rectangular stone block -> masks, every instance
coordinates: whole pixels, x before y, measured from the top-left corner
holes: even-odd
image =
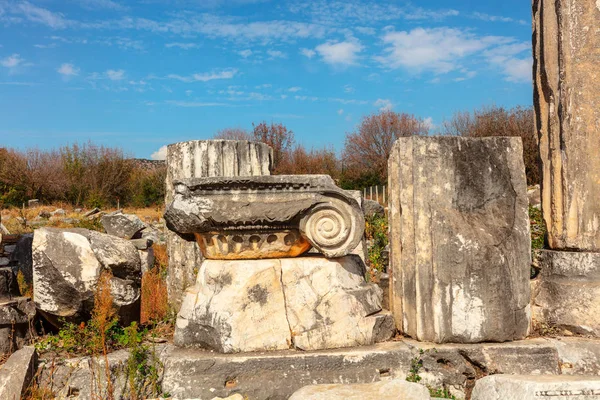
[[[542,205],[544,217],[548,230],[548,241],[551,249],[576,249],[586,251],[600,251],[600,168],[598,153],[600,146],[600,82],[598,68],[600,57],[600,37],[596,31],[600,23],[600,3],[592,0],[533,0],[534,33],[533,37],[535,78],[534,93],[535,112],[543,176],[542,185]]]
[[[543,324],[550,328],[566,329],[573,333],[600,337],[600,253],[540,250],[537,257],[540,270],[536,291],[533,297],[533,317],[535,324]]]
[[[412,337],[422,341],[471,343],[486,341],[505,341],[523,338],[527,335],[530,315],[529,302],[530,294],[529,281],[531,257],[527,191],[521,139],[500,137],[483,139],[448,137],[411,137],[399,139],[394,145],[389,161],[390,269],[390,301],[397,328]]]

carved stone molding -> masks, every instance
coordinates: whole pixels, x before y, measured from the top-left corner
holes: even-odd
[[[249,259],[295,257],[309,250],[311,246],[329,258],[347,255],[359,244],[364,232],[364,216],[356,200],[335,185],[332,179],[325,175],[282,175],[276,176],[201,178],[185,179],[174,183],[175,195],[165,214],[165,218],[170,229],[181,234],[194,234],[206,258],[213,259]]]

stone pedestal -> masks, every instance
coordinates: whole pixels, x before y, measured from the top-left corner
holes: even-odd
[[[521,139],[503,137],[479,139],[443,137],[413,137],[396,140],[389,161],[389,213],[391,257],[390,292],[391,309],[399,330],[421,341],[470,343],[488,341],[505,341],[523,338],[528,334],[529,314],[530,238],[527,191]]]
[[[542,207],[548,231],[548,241],[551,248],[557,250],[600,251],[600,156],[600,73],[598,67],[600,60],[600,36],[595,32],[600,23],[600,3],[592,0],[533,0],[534,24],[534,53],[535,85],[534,99],[537,131],[539,136],[540,156],[543,168],[542,195]]]
[[[250,176],[269,175],[272,164],[272,149],[264,143],[241,141],[217,140],[189,141],[169,145],[167,151],[167,170],[165,204],[170,204],[175,194],[173,182],[179,179],[202,177],[231,176]],[[170,304],[176,309],[180,308],[182,292],[195,281],[195,277],[202,260],[202,255],[193,235],[181,235],[169,230],[167,234],[167,243],[169,259],[169,265],[167,283]]]
[[[388,313],[381,313],[381,289],[375,285],[366,283],[364,276],[364,267],[358,256],[349,256],[331,260],[321,257],[306,257],[259,260],[205,260],[200,268],[195,285],[187,290],[177,320],[174,340],[176,345],[188,347],[204,347],[227,353],[285,349],[292,347],[309,350],[366,345],[389,339],[393,333],[393,321]]]
[[[540,250],[538,257],[538,262],[541,270],[536,290],[534,294],[533,315],[534,323],[543,324],[549,328],[567,329],[573,333],[600,337],[600,253],[552,251],[548,250]]]

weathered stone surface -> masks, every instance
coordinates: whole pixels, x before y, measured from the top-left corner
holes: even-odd
[[[255,353],[240,355],[223,355],[192,349],[181,349],[170,345],[162,360],[165,366],[165,374],[163,380],[163,390],[178,398],[211,398],[215,396],[225,397],[233,393],[240,393],[251,399],[287,400],[296,390],[308,385],[338,383],[348,384],[355,383],[367,383],[379,380],[384,377],[407,372],[410,368],[410,359],[414,356],[403,343],[386,343],[373,347],[355,348],[343,350],[314,352],[284,351],[273,353]],[[231,385],[224,385],[228,380]]]
[[[162,359],[165,369],[162,389],[177,398],[200,398],[225,397],[233,393],[240,393],[251,399],[287,400],[293,393],[304,386],[318,384],[344,384],[369,383],[392,378],[405,379],[411,369],[411,361],[422,359],[423,365],[418,374],[424,379],[420,383],[439,389],[446,386],[460,400],[465,399],[471,393],[476,379],[488,374],[560,374],[557,350],[551,342],[543,339],[535,339],[498,344],[436,344],[411,341],[407,343],[400,341],[356,348],[310,352],[287,350],[275,352],[228,355],[194,349],[184,349],[168,346]]]
[[[146,250],[138,250],[138,252],[141,262],[141,268],[142,274],[145,273],[154,268],[155,257],[154,256],[154,249],[151,247]]]
[[[76,321],[87,318],[93,307],[94,293],[102,269],[112,271],[111,287],[114,301],[125,324],[139,316],[139,305],[141,274],[141,263],[137,251],[133,245],[125,240],[108,235],[83,229],[72,229],[66,230],[47,228],[35,230],[33,241],[33,279],[34,297],[36,306],[52,324],[60,325],[59,319],[64,318],[69,321]]]
[[[345,191],[337,187],[331,177],[324,175],[277,175],[279,176],[196,178],[175,181],[175,194],[173,202],[167,206],[165,217],[168,228],[182,234],[195,234],[205,257],[211,259],[251,259],[295,257],[309,250],[311,245],[329,258],[345,256],[357,247],[362,239],[364,231],[364,216],[358,202]]]
[[[356,255],[330,260],[319,256],[300,258],[245,261],[229,261],[207,260],[201,265],[196,286],[187,290],[177,321],[174,341],[177,345],[203,347],[226,353],[286,349],[292,345],[303,350],[312,350],[366,345],[389,339],[395,331],[390,313],[381,313],[381,290],[377,285],[365,283],[363,264]]]
[[[15,297],[9,300],[0,301],[0,354],[9,354],[22,347],[35,335],[32,325],[36,312],[35,306],[32,300],[26,297]]]
[[[545,397],[554,398],[562,400],[595,400],[600,399],[600,377],[572,376],[534,376],[512,375],[495,375],[485,377],[477,381],[470,400],[538,400]]]
[[[475,383],[475,379],[488,374],[560,374],[558,354],[554,344],[544,339],[532,339],[505,343],[459,344],[436,344],[419,342],[412,340],[404,340],[414,353],[416,358],[423,364],[418,375],[423,379],[419,382],[434,388],[445,388],[458,399],[463,399],[471,393]]]
[[[533,318],[537,324],[543,323],[547,326],[566,329],[573,333],[600,336],[600,253],[540,250],[537,257],[540,270],[536,291],[533,297]]]
[[[125,214],[120,210],[106,214],[101,217],[101,223],[107,233],[110,235],[125,239],[133,239],[141,230],[145,228],[145,224],[135,215],[131,214]]]
[[[241,141],[212,140],[208,141],[189,141],[169,145],[167,149],[167,176],[166,181],[165,204],[171,204],[175,195],[173,181],[182,179],[200,177],[229,176],[246,176],[269,175],[272,164],[272,149],[264,143]],[[189,286],[194,284],[196,273],[202,261],[202,255],[193,235],[180,235],[171,231],[167,231],[167,243],[169,259],[169,267],[167,279],[167,285],[169,296],[169,301],[174,308],[178,309],[181,304],[183,292]]]
[[[287,316],[294,346],[303,350],[313,350],[374,344],[376,340],[381,341],[389,339],[394,333],[393,321],[389,314],[376,314],[381,311],[382,291],[377,285],[366,283],[364,266],[358,256],[349,256],[331,260],[318,257],[305,257],[281,260],[282,281]]]
[[[564,375],[593,375],[600,376],[600,341],[597,339],[593,339],[573,337],[564,337],[553,339],[546,339],[557,349],[559,358],[561,373]]]
[[[15,277],[21,272],[26,282],[30,284],[32,283],[33,276],[32,275],[33,271],[32,250],[33,234],[24,234],[19,239],[16,245],[15,249],[11,255],[11,264],[13,271]]]
[[[225,261],[205,260],[200,268],[196,285],[187,290],[177,319],[174,340],[175,344],[182,346],[200,346],[226,353],[252,351],[287,349],[291,343],[290,330],[286,318],[284,296],[281,285],[281,266],[279,260],[247,261]]]
[[[600,37],[593,32],[600,22],[600,10],[597,1],[566,0],[558,2],[551,0],[533,0],[534,26],[534,67],[535,73],[534,98],[536,121],[542,165],[542,207],[548,231],[548,241],[551,249],[562,250],[600,251],[600,177],[600,159],[597,152],[600,147],[600,83],[597,66],[600,55]]]
[[[375,216],[384,216],[385,214],[385,210],[383,206],[378,202],[373,200],[365,199],[364,201],[363,199],[362,207],[365,217],[368,218]]]
[[[437,342],[470,342],[515,340],[527,336],[529,323],[529,278],[531,261],[527,194],[521,140],[517,138],[489,138],[413,137],[400,139],[394,144],[389,163],[389,211],[391,238],[391,280],[390,284],[391,306],[398,329],[416,339]]]
[[[0,366],[0,399],[7,400],[20,400],[31,383],[36,373],[38,360],[37,353],[34,346],[27,346],[11,355],[4,365]]]
[[[424,386],[415,383],[411,383],[404,380],[395,379],[393,380],[376,382],[372,383],[347,385],[337,384],[327,384],[307,386],[299,390],[292,395],[288,400],[399,400],[427,400],[431,398],[428,389]]]

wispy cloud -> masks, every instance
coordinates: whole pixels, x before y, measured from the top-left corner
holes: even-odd
[[[58,73],[66,77],[71,76],[75,76],[79,74],[80,69],[74,66],[73,64],[69,63],[63,63],[57,70]]]
[[[339,42],[333,41],[329,41],[320,45],[315,48],[316,52],[320,55],[325,63],[332,65],[344,66],[355,65],[358,59],[358,54],[365,48],[357,39]]]
[[[173,74],[167,75],[167,78],[177,80],[184,82],[199,82],[197,81],[205,82],[214,80],[231,79],[238,73],[238,70],[233,68],[225,69],[226,70],[207,72],[209,73],[198,73],[188,76],[184,76]]]
[[[0,59],[0,65],[1,65],[6,68],[16,68],[24,64],[26,62],[25,61],[20,55],[15,53],[2,59]]]
[[[269,55],[270,59],[283,59],[287,58],[287,55],[281,51],[277,50],[267,50],[267,54]]]
[[[316,55],[316,51],[311,49],[303,48],[300,50],[300,54],[310,59]]]
[[[197,48],[199,47],[199,45],[195,43],[191,43],[187,42],[188,43],[176,42],[172,42],[174,43],[169,43],[165,44],[165,47],[170,48],[176,47],[179,48],[186,50]]]
[[[36,6],[26,1],[22,1],[7,9],[10,13],[22,16],[28,21],[41,24],[51,28],[62,29],[67,27],[73,22],[68,20],[60,13],[53,12],[44,8]]]
[[[514,19],[509,17],[497,16],[479,12],[475,12],[470,15],[473,18],[481,20],[488,22],[500,22],[517,23],[521,25],[526,25],[529,23],[524,20],[520,19]]]
[[[248,49],[244,49],[246,50],[238,51],[238,53],[241,57],[246,58],[250,57],[253,53],[252,50]]]
[[[392,102],[388,99],[377,99],[373,105],[376,107],[378,107],[380,111],[390,111],[393,107],[393,106]]]
[[[192,108],[197,107],[209,107],[226,106],[230,106],[230,105],[226,103],[210,102],[201,102],[179,101],[172,101],[170,100],[165,103],[172,105],[180,107]]]
[[[81,6],[81,7],[92,10],[103,9],[118,11],[126,11],[130,8],[121,4],[111,0],[78,0],[75,2]]]
[[[122,80],[125,78],[125,71],[121,69],[117,70],[110,69],[105,72],[106,77],[111,80],[113,81],[117,81]]]
[[[302,88],[297,86],[293,86],[295,87],[291,87],[287,90],[290,92],[297,92],[302,90]]]

